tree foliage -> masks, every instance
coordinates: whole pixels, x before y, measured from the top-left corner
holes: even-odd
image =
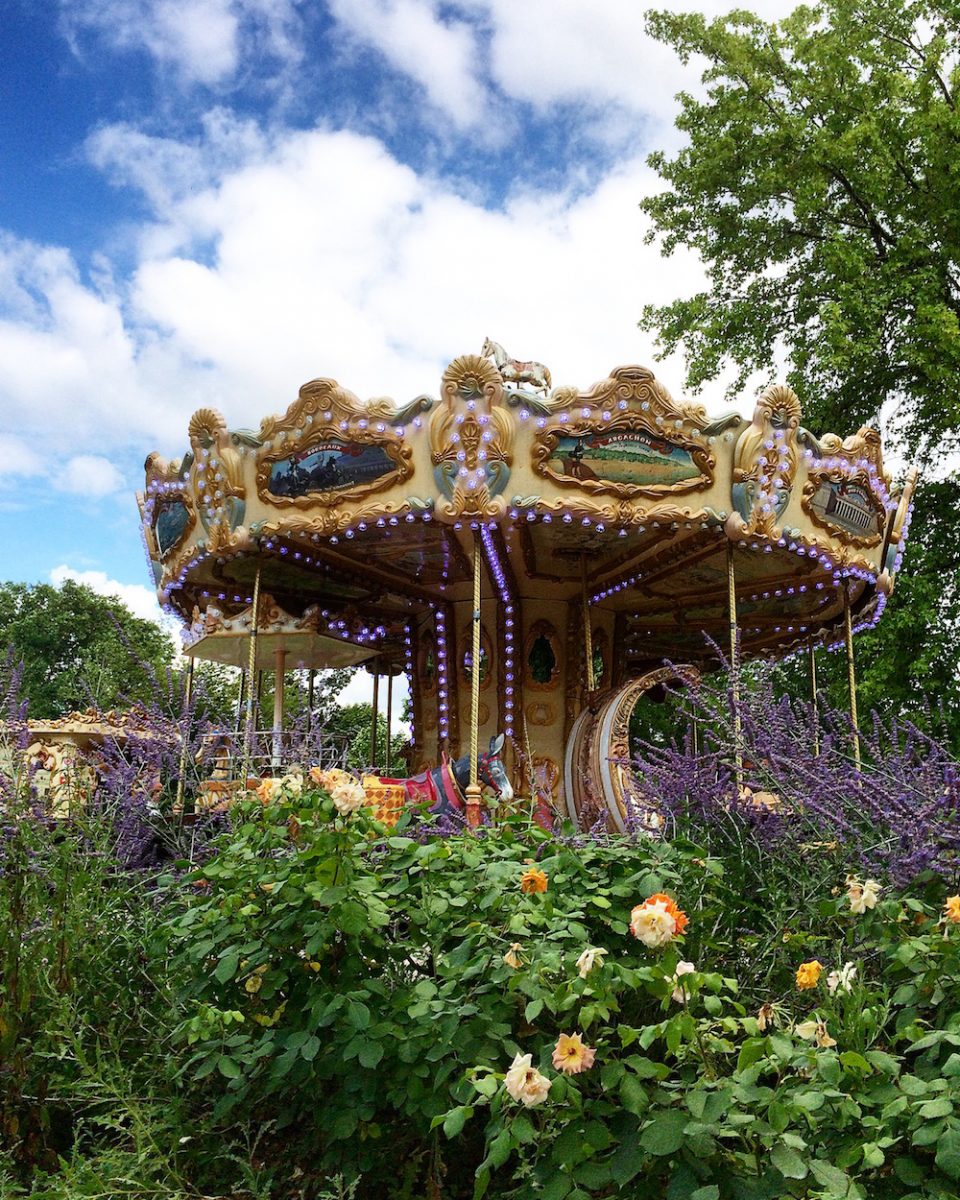
[[[682,96],[678,126],[687,142],[672,158],[660,152],[649,157],[667,187],[641,204],[666,255],[682,245],[697,250],[708,274],[709,289],[643,312],[642,325],[657,332],[663,353],[685,350],[689,385],[696,388],[733,366],[732,394],[785,357],[788,380],[801,397],[806,425],[818,432],[853,433],[860,424],[887,421],[886,448],[907,455],[941,475],[918,490],[907,569],[876,632],[857,641],[864,701],[922,719],[924,703],[954,711],[960,660],[960,599],[957,595],[960,477],[948,473],[960,436],[960,184],[960,116],[958,112],[960,9],[937,0],[912,0],[892,6],[880,0],[824,0],[772,25],[743,10],[712,21],[696,14],[651,13],[651,34],[674,48],[684,61],[706,59],[702,93]],[[825,683],[843,678],[827,666]],[[953,718],[952,739],[960,739],[960,723]]]
[[[94,704],[102,708],[156,698],[158,679],[173,662],[174,648],[171,639],[156,623],[137,617],[118,599],[99,595],[87,587],[68,580],[58,589],[47,584],[29,585],[9,582],[0,584],[0,642],[16,665],[22,663],[21,691],[32,717],[53,717]]]
[[[754,370],[767,371],[781,349],[789,356],[789,380],[802,397],[806,413],[825,429],[843,432],[858,422],[875,421],[884,402],[898,401],[898,425],[911,451],[931,460],[957,445],[960,405],[955,386],[960,360],[960,122],[957,104],[960,9],[946,3],[917,0],[891,5],[881,0],[825,0],[773,25],[742,11],[710,22],[698,14],[652,13],[649,30],[686,60],[704,55],[706,96],[683,95],[678,123],[689,142],[675,157],[650,156],[668,188],[642,203],[667,254],[680,245],[695,247],[707,267],[711,290],[644,312],[643,324],[659,332],[665,351],[685,347],[693,386],[716,376],[726,361],[737,365],[736,390]]]

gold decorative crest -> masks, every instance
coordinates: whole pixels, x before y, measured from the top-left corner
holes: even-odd
[[[802,497],[803,508],[813,522],[848,545],[859,547],[871,547],[879,544],[884,535],[887,519],[885,504],[877,492],[877,481],[886,485],[879,432],[865,425],[856,434],[842,440],[837,435],[829,434],[820,439],[819,447],[825,459],[810,466]]]
[[[799,399],[790,387],[778,384],[769,386],[757,400],[751,424],[741,434],[736,445],[733,462],[732,498],[735,511],[728,520],[728,533],[732,536],[757,533],[774,537],[778,535],[778,522],[789,501],[799,461],[797,439],[801,413]]]
[[[625,499],[682,494],[711,486],[716,461],[702,433],[708,417],[701,405],[677,404],[647,368],[632,366],[616,368],[610,377],[582,394],[570,388],[557,389],[551,398],[552,416],[532,445],[532,464],[537,473],[559,484],[595,494],[605,494]],[[638,483],[634,478],[645,474],[650,477]],[[623,461],[616,459],[619,448]]]
[[[413,475],[412,450],[395,427],[400,412],[389,400],[381,398],[365,404],[354,394],[330,379],[316,379],[300,388],[298,397],[283,416],[267,418],[261,425],[260,438],[263,444],[257,456],[256,479],[260,499],[274,506],[310,509],[320,506],[331,506],[380,492]],[[279,494],[271,486],[275,466],[286,461],[294,466],[296,462],[329,449],[331,454],[351,448],[377,447],[392,466],[366,481],[358,480],[341,486],[331,480],[303,481],[303,490],[295,494]]]
[[[467,355],[455,359],[444,373],[441,390],[443,403],[430,422],[431,459],[438,488],[446,500],[437,500],[437,514],[452,521],[462,516],[502,517],[507,503],[501,494],[509,479],[514,421],[503,405],[503,384],[499,374],[490,362],[477,356]]]

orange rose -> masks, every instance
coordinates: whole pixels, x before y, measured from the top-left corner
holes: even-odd
[[[520,885],[522,893],[531,894],[542,893],[546,891],[548,886],[548,876],[544,871],[536,867],[530,867],[521,874]]]
[[[658,893],[650,896],[641,905],[635,906],[631,913],[630,927],[632,934],[646,945],[655,948],[666,944],[682,934],[688,923],[688,918],[672,899],[664,894]]]

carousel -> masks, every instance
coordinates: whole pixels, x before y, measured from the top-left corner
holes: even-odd
[[[736,411],[712,417],[698,404],[676,400],[646,367],[625,365],[591,387],[554,386],[544,364],[514,360],[488,339],[481,354],[457,357],[444,370],[437,395],[421,394],[408,403],[361,398],[329,378],[308,382],[283,416],[266,417],[257,431],[232,430],[217,411],[202,408],[189,421],[189,449],[180,460],[147,457],[145,490],[138,498],[147,555],[163,608],[181,618],[186,655],[242,666],[248,674],[364,664],[376,679],[406,674],[412,700],[412,772],[469,754],[468,813],[478,819],[478,750],[504,733],[501,757],[515,794],[536,797],[583,826],[605,814],[611,827],[622,828],[627,815],[627,730],[633,706],[646,691],[724,665],[736,674],[741,660],[836,648],[846,650],[855,725],[854,634],[879,620],[901,563],[916,472],[894,491],[876,430],[816,436],[802,426],[799,398],[785,385],[767,387],[746,417]],[[252,686],[247,686],[247,725],[253,724]]]

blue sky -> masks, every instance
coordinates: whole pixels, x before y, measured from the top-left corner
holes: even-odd
[[[0,527],[5,578],[35,582],[77,577],[119,595],[145,616],[154,609],[140,546],[134,498],[147,452],[182,453],[189,414],[200,406],[218,407],[233,426],[257,426],[262,416],[284,410],[305,380],[330,375],[363,397],[436,392],[443,364],[492,336],[516,356],[548,362],[555,382],[588,386],[621,362],[653,363],[652,345],[635,327],[643,304],[687,293],[701,281],[697,262],[682,254],[665,263],[649,245],[636,201],[657,184],[644,163],[649,150],[676,146],[674,93],[697,85],[697,73],[645,37],[641,7],[622,0],[7,0],[0,72]],[[681,363],[656,367],[667,387],[680,392]],[[791,6],[766,0],[757,10],[776,17]]]

